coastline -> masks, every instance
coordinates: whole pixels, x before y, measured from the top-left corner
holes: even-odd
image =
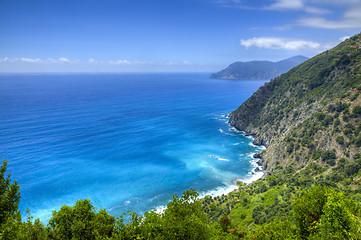
[[[248,174],[250,177],[246,179],[244,178],[237,178],[231,183],[225,186],[218,187],[214,189],[203,192],[199,192],[199,196],[198,199],[202,199],[206,197],[206,196],[217,197],[228,194],[238,189],[237,181],[238,182],[240,181],[249,185],[256,181],[256,180],[264,178],[265,173],[260,162],[261,158],[259,153],[267,148],[263,145],[258,145],[254,144],[254,136],[247,134],[243,131],[238,130],[234,127],[230,125],[229,121],[227,121],[230,130],[239,133],[253,141],[249,145],[260,148],[259,151],[256,151],[250,154],[251,158],[250,162],[253,168]],[[166,206],[163,205],[149,211],[154,211],[159,214],[162,214],[166,210]],[[222,117],[229,118],[229,115],[222,115]]]

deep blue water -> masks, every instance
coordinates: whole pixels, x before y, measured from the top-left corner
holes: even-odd
[[[106,209],[116,217],[129,210],[140,213],[166,204],[175,193],[179,195],[186,189],[195,188],[203,194],[213,190],[221,191],[232,186],[237,179],[250,179],[252,167],[251,155],[260,149],[251,144],[252,140],[239,133],[230,130],[225,115],[235,109],[258,89],[266,81],[255,81],[217,80],[208,78],[209,74],[64,74],[37,74],[23,75],[0,75],[0,157],[9,160],[8,169],[21,186],[21,199],[20,210],[25,216],[25,209],[29,208],[34,216],[46,220],[50,218],[52,210],[58,209],[63,205],[73,205],[77,199],[89,198],[96,207]]]

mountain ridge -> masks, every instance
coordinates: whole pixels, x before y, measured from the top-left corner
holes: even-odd
[[[231,64],[226,68],[216,73],[211,74],[210,78],[221,79],[236,79],[259,80],[272,79],[284,73],[303,62],[309,59],[309,58],[299,55],[292,57],[275,62],[267,61],[259,61],[239,62],[235,62]]]

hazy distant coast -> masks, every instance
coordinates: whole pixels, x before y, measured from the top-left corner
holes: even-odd
[[[265,61],[236,62],[231,64],[226,68],[216,73],[211,74],[210,78],[219,79],[236,79],[257,80],[261,80],[272,79],[286,72],[305,61],[309,58],[302,56],[293,56],[295,57],[288,58],[277,62]]]

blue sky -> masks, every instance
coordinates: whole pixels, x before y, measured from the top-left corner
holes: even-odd
[[[236,61],[265,60],[275,61],[297,55],[313,56],[336,45],[346,37],[359,33],[361,29],[361,0],[204,0],[0,0],[0,72],[158,72],[199,71],[212,72],[217,71]]]

